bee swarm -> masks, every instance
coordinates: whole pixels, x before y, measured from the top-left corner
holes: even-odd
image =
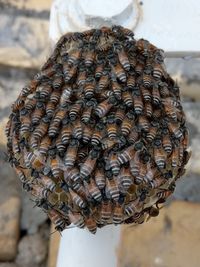
[[[56,230],[61,231],[72,224],[81,228],[87,227],[94,234],[98,228],[109,224],[143,223],[147,216],[157,216],[159,212],[158,204],[163,203],[175,188],[175,181],[184,174],[184,168],[190,156],[187,150],[188,144],[188,131],[185,125],[185,116],[181,105],[178,86],[165,70],[163,51],[143,39],[136,41],[132,32],[120,26],[114,26],[110,28],[95,29],[80,33],[68,33],[59,40],[51,56],[43,66],[40,71],[27,86],[22,89],[20,94],[12,107],[12,111],[6,129],[8,140],[8,151],[10,162],[15,169],[23,185],[24,189],[32,195],[36,204],[44,210],[55,225]]]

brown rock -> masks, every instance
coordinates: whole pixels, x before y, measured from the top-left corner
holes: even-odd
[[[123,231],[122,244],[120,252],[120,267],[130,266],[149,267],[186,267],[190,266],[195,267],[199,267],[200,259],[200,255],[199,251],[200,241],[199,237],[200,227],[199,221],[200,219],[200,205],[192,203],[178,201],[172,203],[170,206],[163,209],[157,218],[153,218],[147,223],[134,227],[129,226],[125,227]]]
[[[53,233],[50,237],[49,249],[48,258],[48,267],[55,267],[56,265],[58,255],[58,251],[60,242],[60,234],[57,232]],[[53,225],[51,225],[51,232],[54,232],[55,230],[55,226]]]
[[[38,234],[24,236],[20,241],[19,243],[18,250],[18,254],[16,258],[16,263],[21,267],[39,267],[45,260],[47,253],[47,243],[44,238],[43,239],[39,233],[36,233]]]
[[[19,198],[15,197],[11,197],[0,205],[0,261],[7,261],[12,260],[15,258],[17,250],[17,246],[19,235],[19,230],[20,208],[20,204],[21,202]]]

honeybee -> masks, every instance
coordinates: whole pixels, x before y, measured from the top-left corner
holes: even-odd
[[[43,159],[39,154],[39,153],[40,152],[36,153],[36,150],[33,154],[33,152],[25,152],[24,155],[25,161],[28,168],[31,166],[32,167],[36,169],[38,169],[42,168],[44,164]]]
[[[120,174],[118,170],[119,175],[117,177],[121,187],[123,188],[123,192],[127,192],[127,191],[129,188],[133,183],[133,178],[130,171],[130,168],[128,168],[122,167],[120,172]]]
[[[180,125],[176,123],[169,121],[168,124],[169,131],[174,134],[174,135],[177,139],[181,139],[183,135],[179,127],[180,127]]]
[[[66,219],[62,218],[61,214],[54,209],[49,209],[47,213],[50,219],[56,227],[54,228],[60,232],[64,230],[66,226],[65,220]]]
[[[74,167],[70,169],[67,168],[64,172],[64,178],[66,183],[68,184],[70,183],[70,179],[73,183],[74,184],[75,184],[79,182],[80,182],[80,176],[78,168]]]
[[[93,199],[94,198],[96,201],[100,202],[102,199],[101,191],[100,191],[95,182],[92,178],[89,181],[89,182],[84,181],[84,184],[87,189],[88,189],[89,193]]]
[[[62,129],[61,134],[62,138],[61,136],[62,143],[65,145],[68,144],[71,138],[72,134],[72,128],[71,124],[67,123],[69,124],[65,124]]]
[[[135,79],[134,72],[132,73],[133,72],[129,72],[129,75],[127,79],[127,87],[132,90],[133,89],[134,89],[136,81]]]
[[[76,75],[77,70],[77,66],[76,65],[72,65],[71,68],[68,63],[64,63],[63,66],[64,81],[67,83]]]
[[[111,218],[112,212],[112,204],[110,200],[103,200],[101,206],[100,212],[101,216],[101,222],[102,224],[106,224],[109,219]]]
[[[69,188],[69,192],[73,201],[74,204],[83,209],[86,207],[86,203],[76,192]]]
[[[97,230],[97,226],[96,221],[91,217],[87,217],[89,218],[85,218],[85,224],[89,231],[93,234],[95,234]]]
[[[174,168],[179,166],[179,155],[180,157],[179,153],[180,149],[179,151],[179,147],[175,146],[172,152],[171,161],[171,166]]]
[[[83,217],[80,213],[76,212],[71,213],[73,212],[69,210],[68,211],[67,213],[69,221],[75,225],[76,226],[80,228],[84,228],[85,227],[85,223]]]
[[[55,108],[55,104],[52,102],[48,102],[46,106],[46,113],[49,118],[53,117],[54,112]]]
[[[59,136],[57,138],[55,143],[57,150],[58,151],[60,156],[63,157],[64,156],[65,148],[66,150],[66,145],[62,143],[62,137],[60,133]]]
[[[120,171],[120,166],[118,162],[118,155],[116,153],[112,153],[109,158],[109,166],[112,171],[113,175],[118,175]]]
[[[150,125],[148,120],[145,116],[141,115],[140,115],[138,120],[138,124],[140,129],[146,132],[150,131],[149,130]]]
[[[104,71],[102,74],[102,75],[99,80],[98,85],[98,90],[102,91],[101,90],[106,88],[107,88],[107,87],[109,83],[109,77],[107,71]]]
[[[73,130],[72,131],[72,136],[77,139],[80,140],[83,136],[83,126],[79,119],[77,119],[73,122],[72,126]]]
[[[24,105],[24,99],[18,97],[16,101],[12,104],[12,111],[15,112],[18,110],[20,110]]]
[[[139,172],[137,176],[135,176],[135,182],[136,184],[140,184],[144,182],[145,180],[147,171],[146,164],[144,164],[140,163],[139,168]]]
[[[53,82],[52,83],[52,87],[56,90],[60,89],[63,83],[63,79],[61,75],[57,75],[56,77],[55,75]]]
[[[106,183],[104,171],[102,168],[96,168],[94,177],[97,187],[101,190],[105,187]]]
[[[32,184],[31,187],[31,194],[36,197],[41,198],[45,198],[45,200],[48,196],[50,192],[49,190],[39,185]]]
[[[137,75],[141,75],[143,71],[144,67],[144,64],[142,62],[138,61],[137,62],[135,68],[135,72]]]
[[[121,90],[122,90],[121,86],[117,81],[116,77],[114,76],[111,77],[112,81],[111,87],[114,94],[117,99],[120,100],[121,98]]]
[[[154,148],[154,158],[155,162],[159,169],[164,169],[165,167],[166,158],[166,154],[161,145],[155,145]]]
[[[133,106],[133,102],[132,95],[129,91],[125,90],[127,91],[123,91],[122,94],[122,99],[127,107],[132,107]]]
[[[166,77],[165,72],[161,64],[155,64],[153,67],[153,77],[157,79],[161,79],[161,77]]]
[[[30,116],[24,116],[22,120],[22,122],[20,130],[20,136],[24,136],[24,135],[28,134],[29,131],[31,126],[31,120]],[[7,135],[8,137],[8,134]]]
[[[150,75],[143,73],[143,83],[144,87],[149,88],[152,86],[152,79],[151,75]]]
[[[33,133],[33,135],[35,138],[40,140],[48,131],[48,129],[49,119],[47,117],[43,117],[40,123],[35,129]]]
[[[129,112],[128,112],[125,117],[123,121],[121,126],[121,130],[122,134],[126,136],[130,134],[131,130],[134,125],[134,121],[135,117],[133,113]]]
[[[132,158],[131,156],[130,163],[130,171],[133,176],[136,177],[139,175],[140,164],[140,160],[139,157],[140,151],[136,151],[133,156]]]
[[[148,184],[151,189],[158,188],[166,182],[166,181],[163,176],[159,176],[155,177],[151,182],[150,180]]]
[[[118,160],[119,164],[123,164],[129,161],[134,157],[135,153],[135,147],[136,146],[132,145],[130,146],[123,151],[123,152],[118,155]]]
[[[38,102],[36,105],[36,109],[33,111],[32,116],[32,123],[34,124],[38,124],[42,118],[45,112],[45,106],[42,102]]]
[[[118,64],[112,65],[112,71],[114,75],[116,75],[117,78],[122,82],[126,82],[127,79],[126,74],[124,70],[121,66],[121,65],[117,63]]]
[[[97,79],[101,77],[103,73],[104,67],[104,60],[99,59],[97,62],[97,65],[95,71],[95,78],[97,78]]]
[[[22,183],[26,183],[27,181],[27,179],[22,168],[16,166],[14,169],[15,169],[17,175]]]
[[[122,46],[118,45],[117,44],[116,51],[118,55],[118,58],[120,63],[126,71],[129,71],[130,69],[130,63],[126,53],[123,48]]]
[[[168,116],[174,120],[175,122],[177,119],[177,117],[174,106],[172,104],[171,99],[167,98],[166,98],[163,100],[162,101],[164,108],[165,111],[167,116]]]
[[[118,125],[122,123],[124,119],[125,115],[125,108],[122,104],[116,111],[114,116],[115,118],[115,120]]]
[[[95,60],[95,56],[96,58],[94,47],[91,45],[87,52],[86,52],[84,56],[84,60],[86,67],[88,67],[92,66]]]
[[[159,105],[161,100],[161,99],[158,87],[155,83],[152,90],[152,100],[154,105]]]
[[[138,139],[139,135],[137,130],[135,126],[130,133],[128,137],[129,142],[131,145],[135,143],[136,143],[136,142]]]
[[[114,199],[112,200],[116,202],[119,200],[119,196],[120,194],[117,182],[115,178],[113,177],[111,178],[110,176],[107,180],[106,178],[106,192],[108,196],[108,198]]]
[[[169,91],[167,83],[163,82],[160,82],[159,84],[160,88],[160,92],[161,96],[165,98],[165,97],[169,97]]]
[[[171,154],[172,150],[172,144],[170,138],[168,134],[168,130],[164,135],[163,133],[163,140],[162,141],[163,147],[167,154]]]
[[[75,104],[71,106],[69,114],[70,119],[73,121],[76,119],[84,104],[83,100],[78,100]]]
[[[107,118],[107,131],[108,137],[112,139],[116,138],[117,134],[117,126],[115,122],[115,117],[111,115]]]
[[[184,150],[186,150],[189,144],[189,132],[187,128],[184,128],[184,133],[183,131],[184,138],[182,139],[182,143]]]
[[[95,79],[91,77],[88,77],[86,80],[86,81],[84,85],[84,90],[85,98],[88,99],[92,98],[94,94],[95,86]]]
[[[69,101],[70,98],[72,94],[73,90],[71,86],[67,85],[66,85],[61,89],[63,89],[60,99],[60,104],[61,106]]]
[[[152,118],[153,113],[153,109],[151,103],[150,102],[146,102],[144,107],[146,115],[146,116],[150,118],[151,116]]]
[[[40,181],[42,185],[50,191],[53,192],[56,186],[55,182],[47,176],[42,175],[41,177],[40,175]]]
[[[83,178],[89,176],[91,174],[95,167],[97,159],[99,155],[99,151],[95,150],[91,150],[91,151],[88,156],[86,160],[82,165],[80,169],[80,176]]]
[[[95,114],[101,118],[105,116],[109,111],[113,105],[113,103],[109,100],[111,99],[107,99],[105,100],[99,104],[97,106],[95,110]]]
[[[42,87],[41,86],[40,95],[41,98],[46,98],[50,96],[48,95],[50,95],[52,91],[52,87],[51,86],[47,84],[48,85],[46,85]]]
[[[130,202],[130,203],[125,206],[125,212],[128,217],[132,216],[136,213],[142,212],[141,211],[142,209],[144,204],[142,203],[144,202],[140,201],[140,198],[136,198],[135,200]]]
[[[76,64],[78,63],[81,56],[81,49],[79,49],[78,47],[74,49],[71,49],[68,53],[68,60],[69,64],[77,65]]]
[[[104,131],[105,127],[103,123],[99,122],[100,123],[97,123],[92,136],[91,143],[93,145],[98,145],[101,141],[104,135]]]
[[[79,70],[78,76],[77,77],[76,82],[78,86],[78,87],[82,87],[85,83],[86,79],[86,69],[85,71],[84,67],[80,67]]]
[[[114,204],[113,212],[113,216],[112,220],[113,224],[118,225],[116,224],[121,224],[123,220],[124,215],[123,212],[123,205],[122,205],[117,202],[117,203]]]
[[[58,91],[53,91],[51,95],[50,96],[50,102],[54,104],[55,105],[57,105],[60,99],[60,92]]]
[[[60,159],[61,158],[55,157],[57,158],[52,158],[50,161],[50,167],[53,175],[57,180],[60,176],[61,169],[62,167],[62,163]]]
[[[74,166],[77,156],[77,152],[78,150],[79,144],[78,140],[74,139],[73,138],[69,145],[67,149],[66,153],[64,157],[64,164],[65,166],[70,168]]]
[[[133,100],[135,113],[139,115],[140,114],[141,114],[144,108],[143,102],[141,96],[140,92],[139,90],[135,90],[133,93]]]

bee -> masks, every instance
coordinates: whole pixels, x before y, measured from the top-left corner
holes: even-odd
[[[86,106],[85,109],[82,114],[81,119],[82,122],[87,123],[90,121],[91,115],[93,109],[97,104],[95,99],[90,99],[90,101],[86,102]]]
[[[97,123],[92,136],[91,140],[91,144],[94,145],[98,145],[101,141],[104,135],[104,131],[105,127],[103,123],[99,122],[100,123]]]
[[[151,162],[148,162],[147,165],[145,178],[144,179],[146,183],[148,183],[152,181],[153,181],[153,180],[156,175],[157,170],[156,167],[151,167],[153,166],[149,163]]]
[[[41,177],[40,175],[40,181],[42,185],[50,191],[53,192],[56,187],[56,185],[54,181],[47,176],[42,175]]]
[[[162,101],[164,108],[165,111],[167,116],[168,116],[174,120],[175,121],[177,120],[177,116],[175,110],[175,109],[172,104],[170,99],[168,98],[167,98]]]
[[[30,147],[33,149],[38,148],[39,144],[39,140],[36,139],[33,135],[33,133],[30,137]]]
[[[136,64],[135,68],[135,72],[137,75],[141,75],[143,71],[144,67],[144,64],[142,62],[138,61]]]
[[[64,230],[66,225],[65,220],[66,219],[62,218],[61,214],[54,209],[49,209],[47,213],[50,219],[56,227],[54,228],[59,231],[63,231]]]
[[[133,100],[135,113],[139,115],[140,114],[141,114],[144,108],[143,102],[141,96],[140,92],[141,91],[137,90],[133,92]]]
[[[124,83],[124,81],[125,83],[127,79],[126,74],[124,70],[121,66],[121,65],[117,63],[118,64],[113,65],[112,68],[112,72],[120,81]]]
[[[107,71],[103,71],[102,75],[99,80],[98,85],[98,89],[101,90],[107,88],[107,87],[109,83],[109,77]]]
[[[181,139],[183,135],[179,127],[180,127],[180,125],[176,123],[169,121],[168,124],[169,131],[173,134],[174,134],[174,135],[177,139]]]
[[[117,143],[118,145],[118,141],[115,139],[103,138],[101,142],[101,146],[103,149],[104,150],[109,150],[113,148]]]
[[[45,198],[46,200],[50,192],[49,190],[39,185],[32,184],[31,187],[31,194],[36,197],[41,198]]]
[[[49,101],[46,106],[46,113],[49,118],[52,118],[54,113],[55,108],[55,104],[54,103]]]
[[[75,120],[72,126],[73,130],[72,132],[72,136],[76,139],[80,140],[83,136],[83,126],[79,119],[78,119],[76,120]]]
[[[123,152],[118,155],[118,160],[119,164],[123,164],[129,161],[134,157],[135,153],[135,147],[136,146],[132,145],[130,146],[123,151]]]
[[[150,102],[146,102],[144,108],[146,115],[148,118],[151,118],[153,114],[153,110],[152,106]]]
[[[59,136],[57,138],[55,143],[57,150],[58,151],[60,156],[63,157],[64,156],[65,148],[66,150],[66,145],[62,143],[62,137],[60,133]]]
[[[84,90],[85,98],[88,99],[92,98],[94,96],[95,84],[95,79],[91,77],[88,77],[86,80],[85,84],[84,85]]]
[[[96,221],[91,217],[89,217],[85,219],[85,224],[89,231],[93,234],[95,234],[97,230],[97,226]]]
[[[16,166],[14,169],[15,169],[17,175],[22,183],[26,183],[27,181],[27,179],[22,168]]]
[[[110,176],[106,179],[106,191],[109,199],[109,196],[113,201],[117,202],[119,199],[120,194],[118,185],[116,179],[111,176],[111,174],[107,174]]]
[[[121,224],[123,220],[124,215],[123,212],[123,205],[122,205],[117,202],[117,203],[114,204],[113,212],[113,216],[112,220],[113,224],[118,225],[116,224]]]
[[[51,140],[49,136],[47,135],[43,137],[39,148],[39,153],[43,156],[47,156],[48,151],[49,147],[51,144]]]
[[[62,138],[61,136],[62,143],[65,145],[68,144],[71,138],[72,134],[72,128],[71,124],[67,123],[69,124],[65,124],[62,129],[61,134]]]
[[[73,183],[74,184],[81,182],[80,181],[80,176],[78,168],[74,167],[71,169],[66,169],[64,172],[64,178],[66,183],[69,184],[70,182],[69,183],[70,179]]]
[[[69,221],[79,228],[83,228],[85,227],[85,223],[83,217],[80,213],[76,212],[71,213],[73,212],[69,210],[67,213]]]
[[[37,154],[36,152],[36,150],[33,154],[33,152],[25,152],[24,156],[26,164],[29,169],[30,165],[32,168],[39,169],[43,167],[44,165],[43,158],[39,155],[39,151]]]
[[[118,53],[118,58],[120,63],[126,71],[129,71],[130,69],[130,63],[126,53],[123,48],[122,46],[117,45],[116,49],[117,55]]]
[[[129,75],[127,79],[127,87],[132,90],[134,89],[136,82],[135,78],[134,73],[129,72]]]
[[[125,108],[122,104],[116,111],[114,116],[115,118],[115,120],[118,125],[122,123],[125,117]]]
[[[141,115],[140,114],[138,121],[139,128],[144,131],[147,132],[149,131],[150,125],[148,120],[145,116]]]
[[[165,77],[166,78],[165,72],[161,64],[155,64],[153,67],[153,77],[157,79],[161,79],[161,77]]]
[[[77,156],[77,152],[78,150],[79,144],[78,140],[74,139],[73,138],[69,145],[67,149],[66,153],[64,157],[64,164],[65,166],[70,168],[74,166]]]
[[[84,104],[82,100],[78,100],[73,106],[71,106],[69,114],[70,120],[73,120],[74,121],[77,117],[81,110]]]
[[[24,136],[24,135],[28,134],[29,131],[31,126],[31,120],[30,116],[24,116],[22,120],[22,122],[20,130],[20,136]]]
[[[66,103],[70,101],[69,100],[72,94],[73,90],[71,86],[67,85],[66,85],[61,89],[63,89],[60,99],[60,104],[61,106]]]
[[[94,179],[90,178],[89,182],[84,181],[84,184],[92,198],[93,198],[97,201],[100,202],[102,199],[101,191],[100,190],[96,184]]]
[[[116,138],[117,134],[117,126],[115,122],[115,117],[111,115],[107,118],[107,131],[108,137],[112,139],[115,138]]]
[[[172,144],[169,136],[168,131],[167,132],[163,134],[162,143],[163,147],[167,154],[171,154],[172,150]]]
[[[140,156],[140,151],[136,151],[138,152],[135,152],[133,156],[131,157],[130,162],[130,171],[133,176],[136,177],[139,175],[140,165],[140,161],[139,154]]]
[[[136,142],[138,139],[139,135],[135,126],[130,133],[128,137],[129,142],[131,145],[136,143]]]
[[[35,129],[33,133],[33,135],[36,139],[40,140],[48,131],[48,129],[49,119],[47,117],[43,117],[40,123]]]
[[[50,165],[50,167],[53,175],[57,180],[60,176],[60,169],[62,166],[62,164],[59,158],[57,157],[52,159],[51,158]]]
[[[104,60],[99,60],[98,59],[97,64],[95,71],[95,78],[98,79],[103,75],[104,67]]]
[[[87,67],[88,67],[92,66],[95,60],[95,52],[94,47],[90,47],[90,49],[87,49],[89,50],[85,53],[84,58],[84,62],[86,66]]]
[[[174,191],[175,187],[170,187],[170,188],[166,190],[167,189],[164,190],[160,190],[162,191],[157,192],[157,197],[160,199],[166,200]]]
[[[68,52],[68,60],[69,64],[77,65],[76,64],[78,63],[81,56],[81,49],[75,48]]]
[[[77,71],[77,66],[75,65],[71,66],[70,67],[68,63],[64,63],[63,65],[63,69],[64,79],[65,83],[67,83],[75,76]]]
[[[132,112],[128,112],[125,117],[122,123],[121,127],[121,131],[124,136],[126,136],[130,134],[131,130],[134,125],[135,116],[134,115]]]
[[[145,180],[147,172],[146,164],[139,164],[141,165],[137,165],[139,166],[139,170],[138,175],[135,176],[135,182],[137,185],[143,183]]]
[[[103,200],[101,206],[100,212],[101,216],[101,223],[106,224],[108,220],[109,221],[110,220],[112,213],[112,204],[110,200]]]
[[[177,146],[176,145],[172,152],[171,161],[171,166],[174,168],[179,166],[179,147]]]
[[[114,176],[115,174],[115,176],[119,174],[120,170],[120,166],[118,160],[118,155],[116,153],[112,153],[109,158],[109,166],[113,174]]]
[[[45,112],[45,106],[42,102],[38,102],[36,105],[36,109],[33,111],[32,116],[32,123],[34,124],[38,124],[42,118]]]
[[[86,72],[82,66],[81,68],[80,66],[79,71],[76,82],[78,86],[79,87],[85,86],[84,85],[86,81]]]
[[[50,95],[52,91],[52,87],[51,86],[47,84],[48,85],[46,85],[42,87],[41,86],[40,97],[42,98],[46,98],[50,96],[48,95]]]
[[[58,134],[59,128],[59,124],[55,123],[52,123],[52,121],[49,127],[48,132],[49,137],[53,138],[54,137]]]
[[[129,188],[133,183],[133,178],[129,168],[122,167],[120,173],[118,172],[119,174],[117,178],[118,178],[119,182],[123,189],[123,191],[127,192],[127,191]]]
[[[82,138],[84,143],[88,143],[91,139],[93,134],[93,130],[90,126],[86,125],[84,125],[83,130],[83,134]]]
[[[53,89],[57,90],[60,89],[63,83],[63,79],[61,75],[56,75],[58,76],[55,76],[53,81],[52,84]]]
[[[125,212],[128,217],[132,216],[137,213],[141,212],[142,209],[144,204],[142,203],[144,202],[140,201],[140,198],[136,198],[135,200],[130,202],[130,203],[125,206]]]
[[[184,128],[184,132],[183,133],[184,137],[182,141],[182,143],[184,150],[186,150],[189,144],[189,132],[187,128]]]
[[[143,39],[139,39],[137,42],[137,48],[143,56],[147,57],[148,56],[150,52],[152,52],[156,51],[156,47],[148,42],[147,40]]]
[[[169,91],[167,83],[163,82],[158,84],[160,85],[160,94],[163,98],[168,97],[169,97]]]
[[[143,83],[144,87],[149,88],[152,86],[152,79],[151,75],[150,75],[143,73]]]
[[[86,203],[76,192],[69,188],[69,192],[71,196],[73,203],[79,207],[83,209],[86,207]]]
[[[118,83],[116,78],[115,75],[112,75],[111,78],[111,82],[112,80],[111,84],[111,88],[116,98],[116,99],[120,100],[121,98],[121,93],[122,89],[120,84]]]
[[[24,99],[18,97],[16,101],[12,104],[12,111],[15,112],[21,109],[24,105]]]
[[[54,104],[55,105],[57,105],[60,99],[60,92],[58,91],[53,91],[51,95],[50,96],[50,102]]]
[[[111,108],[115,103],[112,98],[111,98],[104,100],[104,101],[97,105],[96,110],[95,108],[95,113],[98,117],[102,118],[103,117],[108,113]]]
[[[84,178],[90,175],[94,169],[96,164],[97,159],[99,155],[99,151],[98,151],[94,149],[89,153],[89,154],[86,160],[82,165],[80,169],[80,175],[83,179]]]
[[[26,101],[24,106],[26,110],[30,111],[34,109],[36,105],[37,101],[36,98],[28,98]]]
[[[130,92],[127,90],[126,90],[122,92],[122,100],[123,100],[125,105],[128,107],[133,107],[133,101],[131,92]]]
[[[162,144],[161,140],[155,140],[154,143],[154,158],[155,162],[159,169],[164,169],[165,167],[166,156],[166,152],[163,149],[161,145]]]
[[[159,105],[161,101],[161,99],[158,87],[157,85],[154,85],[152,91],[152,100],[154,105]]]
[[[103,169],[101,168],[96,168],[94,177],[97,187],[101,190],[105,187],[106,183],[105,175]]]

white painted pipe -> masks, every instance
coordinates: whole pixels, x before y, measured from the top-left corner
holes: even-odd
[[[73,228],[65,230],[62,234],[58,256],[57,267],[112,267],[116,267],[118,259],[117,255],[117,251],[119,246],[120,240],[120,231],[121,227],[119,226],[110,225],[100,229],[98,229],[96,234],[94,235],[90,233],[85,229]]]

